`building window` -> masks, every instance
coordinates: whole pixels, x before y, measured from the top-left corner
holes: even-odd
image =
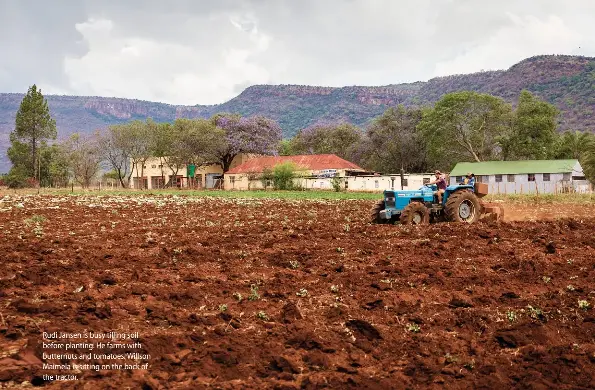
[[[483,175],[478,177],[479,179],[478,181],[481,183],[489,183],[489,176],[485,175]]]
[[[408,179],[406,178],[405,177],[402,181],[402,185],[404,186],[408,186]]]
[[[379,181],[377,180],[375,180],[375,188],[379,188]]]
[[[455,179],[457,183],[459,183],[463,182],[463,176],[457,176]]]
[[[495,177],[495,182],[499,183],[502,182],[502,176],[504,176],[500,174],[496,174]]]
[[[563,173],[563,181],[570,181],[571,179],[571,173]]]
[[[230,182],[232,185],[235,184],[235,176],[231,176],[229,177],[230,181]]]
[[[550,181],[550,174],[548,173],[543,173],[543,180],[544,182],[549,181]]]
[[[156,168],[156,165],[152,165],[151,168],[154,168],[152,169]]]
[[[507,181],[510,183],[514,183],[515,181],[515,175],[511,174],[508,174],[507,177]]]
[[[528,174],[528,181],[530,182],[534,182],[535,180],[535,174]]]

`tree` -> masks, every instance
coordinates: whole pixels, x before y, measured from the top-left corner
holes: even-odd
[[[220,148],[216,152],[216,157],[224,172],[228,171],[234,158],[241,153],[248,153],[269,155],[277,153],[277,148],[282,136],[282,131],[279,125],[274,121],[263,116],[242,117],[237,114],[217,114],[211,118],[212,122],[218,127],[224,130],[224,137]]]
[[[137,120],[121,125],[122,137],[122,143],[126,154],[130,159],[130,169],[127,181],[130,183],[130,179],[135,172],[137,177],[144,177],[144,167],[146,162],[151,156],[151,148],[150,125],[152,120],[148,118],[145,122]]]
[[[259,177],[262,184],[262,186],[265,190],[268,188],[269,184],[273,182],[274,174],[273,175],[273,170],[269,167],[265,166],[262,171]]]
[[[172,126],[167,126],[168,138],[167,146],[162,152],[163,158],[175,177],[182,167],[188,164],[193,164],[199,166],[214,163],[218,161],[218,156],[217,152],[225,148],[226,144],[225,139],[226,135],[224,130],[216,126],[212,121],[204,119],[190,119],[180,118],[175,120]]]
[[[7,149],[7,154],[12,164],[11,168],[5,179],[7,185],[11,188],[20,188],[25,186],[27,179],[33,177],[33,167],[31,163],[31,151],[30,145],[20,141],[16,136],[14,132],[12,132],[9,137],[11,146]]]
[[[447,170],[460,161],[474,161],[478,162],[500,158],[501,150],[500,142],[502,136],[508,133],[510,126],[512,107],[501,98],[490,95],[467,91],[446,94],[435,104],[434,108],[425,113],[419,127],[427,143],[430,162],[437,168]]]
[[[595,135],[587,132],[575,131],[566,131],[563,133],[556,136],[555,144],[553,148],[552,158],[557,159],[580,159],[582,155],[585,151],[590,139],[592,139]]]
[[[126,174],[131,172],[132,170],[130,166],[130,156],[132,149],[132,145],[134,142],[127,133],[128,126],[124,125],[115,125],[109,127],[105,133],[100,136],[99,143],[103,158],[117,175],[117,179],[122,187],[128,187],[129,180],[125,183]]]
[[[595,183],[595,136],[591,136],[586,142],[583,152],[581,156],[580,162],[586,177],[591,183]]]
[[[42,166],[41,176],[44,180],[41,184],[52,187],[67,187],[70,177],[70,163],[67,156],[59,145],[53,144],[53,145],[40,148],[41,162],[42,160],[41,168]]]
[[[278,148],[278,154],[281,156],[286,156],[295,155],[297,154],[294,149],[293,144],[293,139],[284,139],[280,141]]]
[[[423,137],[416,129],[422,117],[422,109],[408,109],[400,105],[396,107],[387,109],[381,116],[376,118],[367,129],[366,137],[361,148],[356,150],[354,154],[361,154],[362,164],[368,168],[383,172],[396,173],[402,170],[406,172],[422,172],[427,170],[427,153]]]
[[[530,159],[544,159],[551,158],[555,150],[557,119],[559,111],[555,106],[539,99],[527,91],[523,90],[520,94],[518,104],[514,113],[510,135],[503,141],[503,158],[507,160]]]
[[[84,189],[90,186],[92,179],[96,176],[99,171],[102,160],[102,154],[99,147],[99,142],[98,135],[87,136],[74,133],[61,145],[64,153],[67,157],[72,175],[75,181],[79,183]]]
[[[345,123],[319,123],[299,131],[297,135],[292,140],[291,144],[294,154],[334,154],[342,158],[349,160],[353,160],[353,155],[363,137],[363,132],[357,127],[351,124]]]
[[[159,159],[159,165],[161,176],[161,185],[166,185],[164,168],[167,163],[167,159],[173,151],[174,147],[173,145],[174,141],[172,131],[172,125],[168,123],[158,123],[152,121],[147,122],[148,132],[150,138],[149,145],[151,156]],[[176,171],[174,175],[177,175],[177,169]]]
[[[22,101],[16,115],[15,128],[11,136],[11,141],[16,141],[24,143],[28,145],[27,153],[29,154],[29,158],[26,164],[16,166],[16,170],[20,170],[28,176],[40,180],[40,174],[39,147],[42,141],[56,139],[57,134],[55,121],[51,117],[47,102],[38,88],[34,85],[29,88]],[[22,149],[20,145],[16,148]]]

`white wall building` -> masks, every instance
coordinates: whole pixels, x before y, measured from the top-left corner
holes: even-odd
[[[434,175],[430,173],[422,173],[418,174],[404,174],[403,183],[401,183],[401,178],[400,174],[390,175],[380,175],[350,176],[342,177],[342,185],[346,191],[375,192],[382,192],[385,190],[417,190],[425,184],[433,179]],[[304,178],[299,180],[303,188],[310,189],[324,189],[328,190],[333,188],[331,178]]]
[[[473,173],[477,181],[488,184],[489,194],[511,194],[581,192],[592,192],[592,185],[586,179],[582,168],[577,159],[569,160],[537,160],[515,161],[490,161],[474,163],[466,162],[458,163],[450,173],[450,185],[462,181],[466,173]]]

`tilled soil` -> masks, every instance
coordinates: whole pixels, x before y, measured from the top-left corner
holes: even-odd
[[[370,201],[314,201],[198,199],[170,197],[85,197],[29,196],[4,198],[0,204],[0,388],[32,385],[53,388],[233,389],[256,388],[480,388],[583,389],[595,387],[595,218],[561,219],[536,222],[488,222],[471,225],[447,223],[418,227],[367,224]],[[77,381],[43,381],[43,374],[74,372],[43,369],[42,332],[138,332],[142,351],[150,355],[148,370],[87,370],[79,372]]]

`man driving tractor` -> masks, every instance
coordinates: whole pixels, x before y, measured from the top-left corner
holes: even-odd
[[[438,189],[434,194],[437,195],[438,199],[438,203],[442,203],[442,196],[445,191],[447,187],[447,185],[446,180],[442,177],[442,173],[438,170],[437,171],[436,169],[435,174],[436,179],[434,180],[429,182],[428,184],[436,184]]]

